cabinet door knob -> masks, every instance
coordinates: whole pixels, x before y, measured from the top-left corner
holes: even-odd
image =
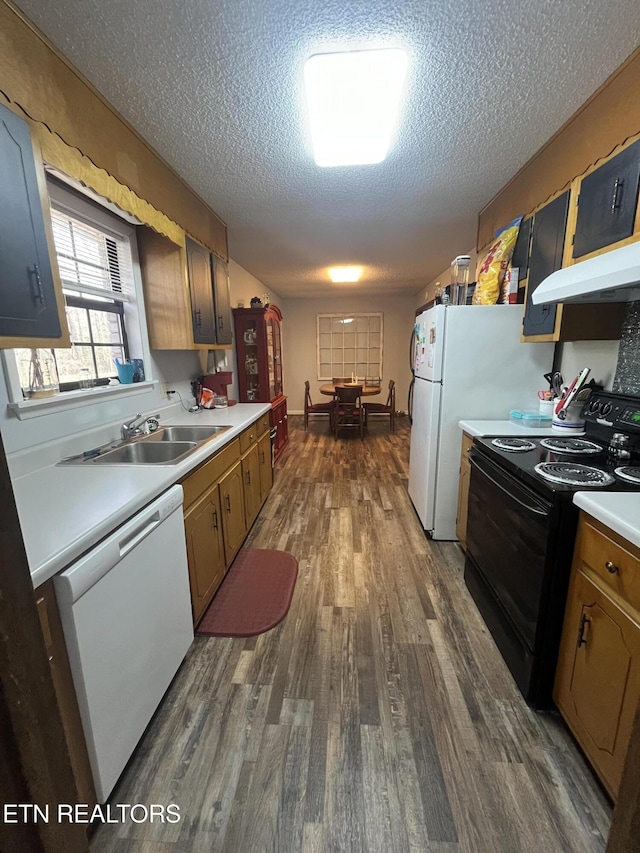
[[[218,315],[218,327],[221,331],[223,329],[224,325],[224,320],[222,315]]]
[[[611,561],[607,561],[605,564],[605,567],[610,574],[620,573],[619,572],[619,567]]]
[[[231,506],[230,497],[228,494],[225,497],[225,501],[228,514],[229,513],[231,513]]]
[[[579,648],[587,643],[587,641],[584,637],[586,626],[591,621],[583,612],[580,622],[578,634],[577,647]]]
[[[197,309],[194,313],[196,327],[199,328],[202,324],[201,310]]]
[[[218,531],[218,524],[217,511],[218,510],[214,509],[213,514],[213,521],[214,529]]]

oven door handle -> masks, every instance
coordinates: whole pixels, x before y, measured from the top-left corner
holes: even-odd
[[[480,473],[490,481],[495,486],[512,500],[528,512],[544,517],[548,515],[547,511],[530,505],[522,501],[500,483],[492,477],[488,473],[483,466],[479,464],[477,460],[472,458],[472,464],[475,464]]]

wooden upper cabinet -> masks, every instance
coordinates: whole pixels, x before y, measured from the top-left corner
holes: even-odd
[[[577,205],[577,217],[572,255],[575,260],[631,237],[635,233],[640,179],[640,138],[594,169],[581,180]]]
[[[61,285],[58,277],[44,173],[39,154],[33,147],[28,123],[0,104],[0,186],[2,190],[0,209],[0,348],[25,347],[70,346]]]
[[[185,249],[147,226],[142,226],[137,229],[137,239],[144,295],[146,319],[151,349],[168,350],[186,350],[194,348],[190,301],[186,270],[186,258]]]
[[[229,285],[225,263],[209,253],[208,249],[187,237],[183,248],[145,225],[137,230],[138,246],[145,299],[145,306],[151,349],[174,350],[225,348],[231,347],[229,295]],[[218,284],[220,310],[214,313],[214,284],[217,280]]]

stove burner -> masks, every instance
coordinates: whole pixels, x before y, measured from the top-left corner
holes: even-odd
[[[587,455],[585,454],[596,454],[603,451],[603,447],[591,441],[580,438],[557,438],[551,437],[540,440],[540,445],[549,450],[559,453]]]
[[[640,467],[636,466],[624,466],[615,469],[614,473],[620,478],[626,481],[636,484],[640,484]]]
[[[505,438],[496,438],[491,441],[493,445],[502,450],[512,452],[524,452],[536,449],[535,448],[535,444],[531,441],[525,439],[504,437]]]
[[[576,463],[540,463],[535,466],[535,470],[542,478],[559,484],[590,487],[596,487],[609,485],[615,482],[613,477],[600,469]]]

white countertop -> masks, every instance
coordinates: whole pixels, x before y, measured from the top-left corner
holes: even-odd
[[[578,507],[586,512],[636,546],[640,547],[640,493],[626,492],[604,492],[582,491],[574,494],[573,501]]]
[[[12,479],[13,486],[34,587],[46,581],[131,517],[137,511],[230,441],[272,407],[268,404],[249,403],[218,410],[206,410],[193,414],[185,412],[172,414],[160,425],[231,425],[231,429],[200,446],[184,460],[174,465],[135,465],[113,466],[91,464],[58,466],[51,464]],[[79,436],[78,453],[92,446]]]
[[[509,420],[461,420],[458,424],[461,430],[474,437],[491,436],[556,436],[559,434],[550,427],[526,428],[513,423]]]

